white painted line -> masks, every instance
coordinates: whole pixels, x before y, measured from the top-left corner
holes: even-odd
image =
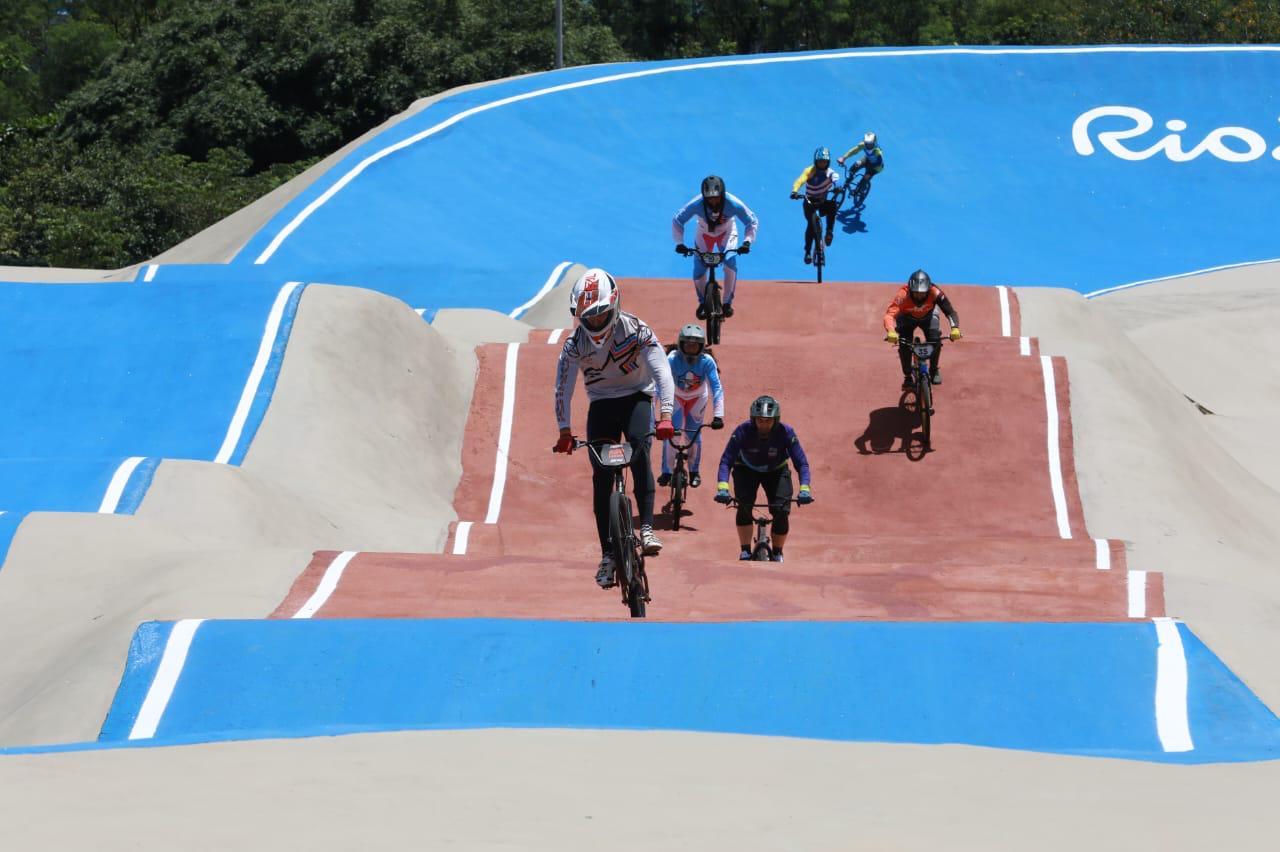
[[[1011,336],[1011,320],[1010,307],[1008,295],[1008,288],[1003,285],[997,285],[1000,299],[1001,323],[1002,335],[1006,337]]]
[[[497,523],[504,491],[514,413],[518,343],[509,343],[507,352],[501,425],[495,462],[493,483],[485,523],[490,524]]]
[[[1106,294],[1129,289],[1148,284],[1232,269],[1274,263],[1280,262],[1280,258],[1260,260],[1240,262],[1173,274],[1156,278],[1143,280],[1096,290],[1084,294],[1084,298],[1090,299]]]
[[[152,282],[160,266],[159,264],[149,264],[143,278],[144,282]]]
[[[344,551],[336,556],[326,569],[315,591],[299,610],[290,618],[294,619],[308,619],[321,609],[335,590],[347,566],[358,552],[354,551]]]
[[[547,344],[552,345],[557,343],[565,329],[560,329],[558,328],[551,331],[548,337]]]
[[[1047,425],[1047,445],[1051,486],[1060,537],[1067,540],[1072,537],[1067,509],[1060,455],[1059,438],[1059,417],[1056,396],[1056,385],[1051,356],[1042,355],[1041,359],[1046,403]]]
[[[1010,55],[1067,55],[1085,53],[1149,53],[1280,52],[1280,46],[1235,46],[1115,46],[1064,48],[1001,48],[989,49],[953,48],[865,51],[791,55],[777,55],[747,59],[734,59],[665,66],[615,74],[547,87],[481,104],[458,113],[414,135],[373,153],[361,161],[295,216],[276,236],[254,262],[261,265],[269,260],[285,239],[316,211],[371,165],[391,154],[409,147],[475,115],[501,107],[557,93],[639,78],[733,67],[825,61],[859,60],[886,57],[965,55],[979,57],[998,57]]]
[[[1030,338],[1026,336],[1022,336],[1020,339],[1020,354],[1023,356],[1028,356],[1031,354],[1030,343]]]
[[[286,306],[292,293],[301,286],[301,282],[289,282],[281,288],[270,312],[256,358],[229,427],[223,443],[214,460],[215,463],[224,464],[228,463],[234,452],[239,441],[270,357]]]
[[[1176,621],[1167,617],[1153,618],[1156,630],[1158,643],[1155,700],[1155,711],[1157,731],[1163,749],[1167,752],[1186,752],[1194,749],[1188,719],[1188,676],[1186,658]]]
[[[469,539],[469,535],[473,522],[469,521],[460,521],[455,528],[455,535],[452,553],[456,555],[462,555],[466,554]]]
[[[114,514],[117,508],[125,487],[131,475],[144,457],[130,457],[120,464],[111,479],[106,492],[98,510],[99,513]]]
[[[1146,603],[1147,571],[1129,570],[1127,579],[1128,593],[1128,617],[1137,619],[1146,618]]]
[[[1094,539],[1096,552],[1095,557],[1095,567],[1099,570],[1111,570],[1110,545],[1109,540],[1103,539]]]
[[[554,268],[538,292],[529,300],[509,313],[510,318],[518,318],[554,287],[564,270],[572,265],[572,261],[563,261]]]
[[[415,309],[415,312],[421,317],[423,317],[427,309],[425,308],[418,308],[420,309]]]
[[[196,631],[204,619],[186,619],[177,622],[172,628],[153,682],[149,688],[134,724],[128,736],[128,740],[147,739],[153,737],[164,714],[185,664],[186,659]]]

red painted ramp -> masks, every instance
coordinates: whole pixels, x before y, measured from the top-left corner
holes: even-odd
[[[1122,543],[1095,543],[1086,532],[1074,471],[1066,364],[1039,356],[1034,342],[1018,337],[1019,309],[1011,291],[988,287],[947,287],[967,336],[943,351],[944,384],[936,389],[932,450],[923,453],[916,418],[903,404],[896,352],[884,343],[881,317],[895,285],[745,282],[716,353],[724,381],[728,425],[744,420],[751,399],[764,392],[780,398],[784,419],[796,428],[812,464],[815,504],[794,510],[785,566],[740,565],[732,513],[712,502],[717,465],[730,431],[704,432],[703,488],[692,491],[677,532],[660,489],[657,522],[667,547],[650,565],[654,596],[650,616],[670,619],[859,618],[980,619],[1109,619],[1163,614],[1161,578],[1126,570]],[[480,346],[477,383],[463,448],[463,474],[453,502],[461,522],[452,526],[445,555],[358,554],[321,607],[325,616],[492,616],[611,618],[623,615],[614,595],[598,591],[592,581],[598,551],[590,502],[590,466],[586,454],[554,455],[553,377],[563,334],[549,329],[531,334],[528,343]],[[691,285],[686,281],[625,281],[623,306],[648,321],[665,341],[692,316]],[[328,562],[320,555],[276,614],[289,617],[316,594]],[[582,434],[588,397],[579,386],[574,401],[574,427]]]
[[[1124,571],[1081,571],[1075,568],[900,564],[816,563],[794,560],[781,565],[730,561],[676,560],[665,557],[648,562],[653,594],[651,617],[667,620],[881,619],[902,620],[1115,620],[1129,617],[1131,596],[1141,592],[1146,612],[1163,612],[1163,587],[1147,579],[1141,590],[1129,588],[1136,579]],[[628,617],[615,592],[603,593],[595,587],[591,563],[525,556],[481,557],[416,554],[360,553],[346,565],[342,580],[318,614],[330,618],[398,617],[403,618],[478,617],[608,619]],[[273,616],[291,618],[315,595],[338,554],[320,551]]]

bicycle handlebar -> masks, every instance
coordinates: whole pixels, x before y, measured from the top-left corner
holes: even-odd
[[[621,443],[621,441],[616,441],[609,439],[584,440],[574,436],[572,445],[573,449],[580,449],[594,445],[603,445],[608,444]],[[652,431],[638,438],[628,440],[642,440],[656,436],[656,432]],[[557,452],[554,444],[550,451]]]
[[[736,248],[727,249],[723,251],[714,252],[708,251],[703,251],[696,248],[686,247],[686,251],[682,252],[682,256],[696,255],[708,266],[718,266],[732,254],[741,254],[740,249]]]
[[[694,439],[701,430],[709,427],[709,423],[703,423],[693,430],[677,430],[675,435],[689,435],[688,442],[683,444],[676,443],[675,438],[670,439],[672,447],[678,450],[684,450],[692,447]]]

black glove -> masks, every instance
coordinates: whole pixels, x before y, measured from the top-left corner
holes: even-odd
[[[686,257],[690,253],[690,249],[682,243],[676,245],[674,249],[676,253]]]
[[[801,198],[800,192],[792,191],[789,197],[793,200],[797,200]]]
[[[738,253],[742,255],[748,254],[751,249],[751,241],[744,241],[739,248]]]
[[[710,425],[712,430],[720,430],[724,428],[724,423],[723,418],[719,417],[714,417]]]

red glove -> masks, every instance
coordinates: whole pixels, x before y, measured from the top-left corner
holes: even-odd
[[[560,453],[571,454],[574,448],[574,436],[567,430],[563,430],[560,435],[556,444],[553,449],[554,452]]]
[[[655,428],[655,435],[658,439],[663,441],[671,439],[675,433],[674,427],[670,419],[659,420]]]

